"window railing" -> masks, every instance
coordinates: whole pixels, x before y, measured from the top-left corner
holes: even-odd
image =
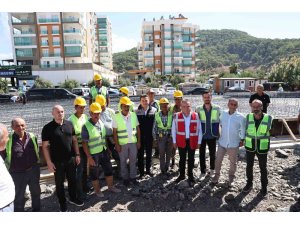
[[[38,21],[40,23],[52,23],[55,22],[53,23],[59,22],[59,19],[57,18],[39,18]]]

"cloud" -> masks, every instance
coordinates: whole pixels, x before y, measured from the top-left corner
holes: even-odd
[[[120,52],[131,49],[131,48],[136,47],[137,47],[138,40],[137,40],[133,38],[128,38],[117,35],[113,33],[112,36],[112,49],[113,53]]]

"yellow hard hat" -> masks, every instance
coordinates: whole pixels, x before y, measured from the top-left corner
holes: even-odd
[[[179,97],[183,97],[183,95],[182,91],[178,90],[175,90],[173,95],[175,98]]]
[[[100,113],[102,110],[100,104],[96,102],[95,102],[91,104],[90,107],[90,111],[93,113]]]
[[[121,92],[127,95],[127,97],[129,93],[129,89],[126,87],[122,87],[118,90]]]
[[[95,80],[93,81],[102,80],[102,76],[99,74],[95,74],[93,79]]]
[[[131,104],[132,106],[132,103],[130,99],[128,97],[124,96],[125,97],[120,98],[120,102],[121,106],[122,104],[130,106]]]
[[[77,97],[74,101],[74,106],[78,105],[79,106],[86,106],[87,105],[85,99],[82,97]]]
[[[169,104],[169,102],[167,98],[162,98],[159,100],[159,104]]]
[[[97,95],[95,99],[95,102],[99,103],[101,107],[102,106],[106,105],[106,100],[104,96],[102,95]]]

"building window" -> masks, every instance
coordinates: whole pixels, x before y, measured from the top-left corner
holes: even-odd
[[[230,85],[230,81],[229,80],[225,80],[224,83],[224,87],[229,87]]]
[[[156,60],[156,64],[160,64],[160,60]]]
[[[160,39],[160,35],[155,35],[155,39]]]
[[[249,83],[249,87],[254,87],[254,80],[250,80]]]

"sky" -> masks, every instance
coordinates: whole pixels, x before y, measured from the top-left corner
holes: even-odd
[[[185,12],[185,10],[178,12],[174,11],[168,12],[156,12],[153,8],[149,8],[154,12],[128,12],[133,8],[129,7],[126,12],[100,12],[98,14],[107,15],[112,23],[113,53],[127,50],[137,46],[137,44],[141,39],[140,35],[142,22],[145,17],[148,22],[155,18],[157,19],[164,15],[164,19],[169,17],[169,15],[176,16],[181,12],[185,17],[189,18],[188,22],[199,25],[200,29],[234,29],[246,32],[253,36],[261,38],[281,38],[300,38],[300,12],[274,12],[266,10],[266,12],[240,12],[237,10],[232,10],[235,12],[206,12],[199,8],[199,12]],[[0,14],[0,59],[12,58],[12,52],[11,41],[8,24],[7,13],[2,11]]]

